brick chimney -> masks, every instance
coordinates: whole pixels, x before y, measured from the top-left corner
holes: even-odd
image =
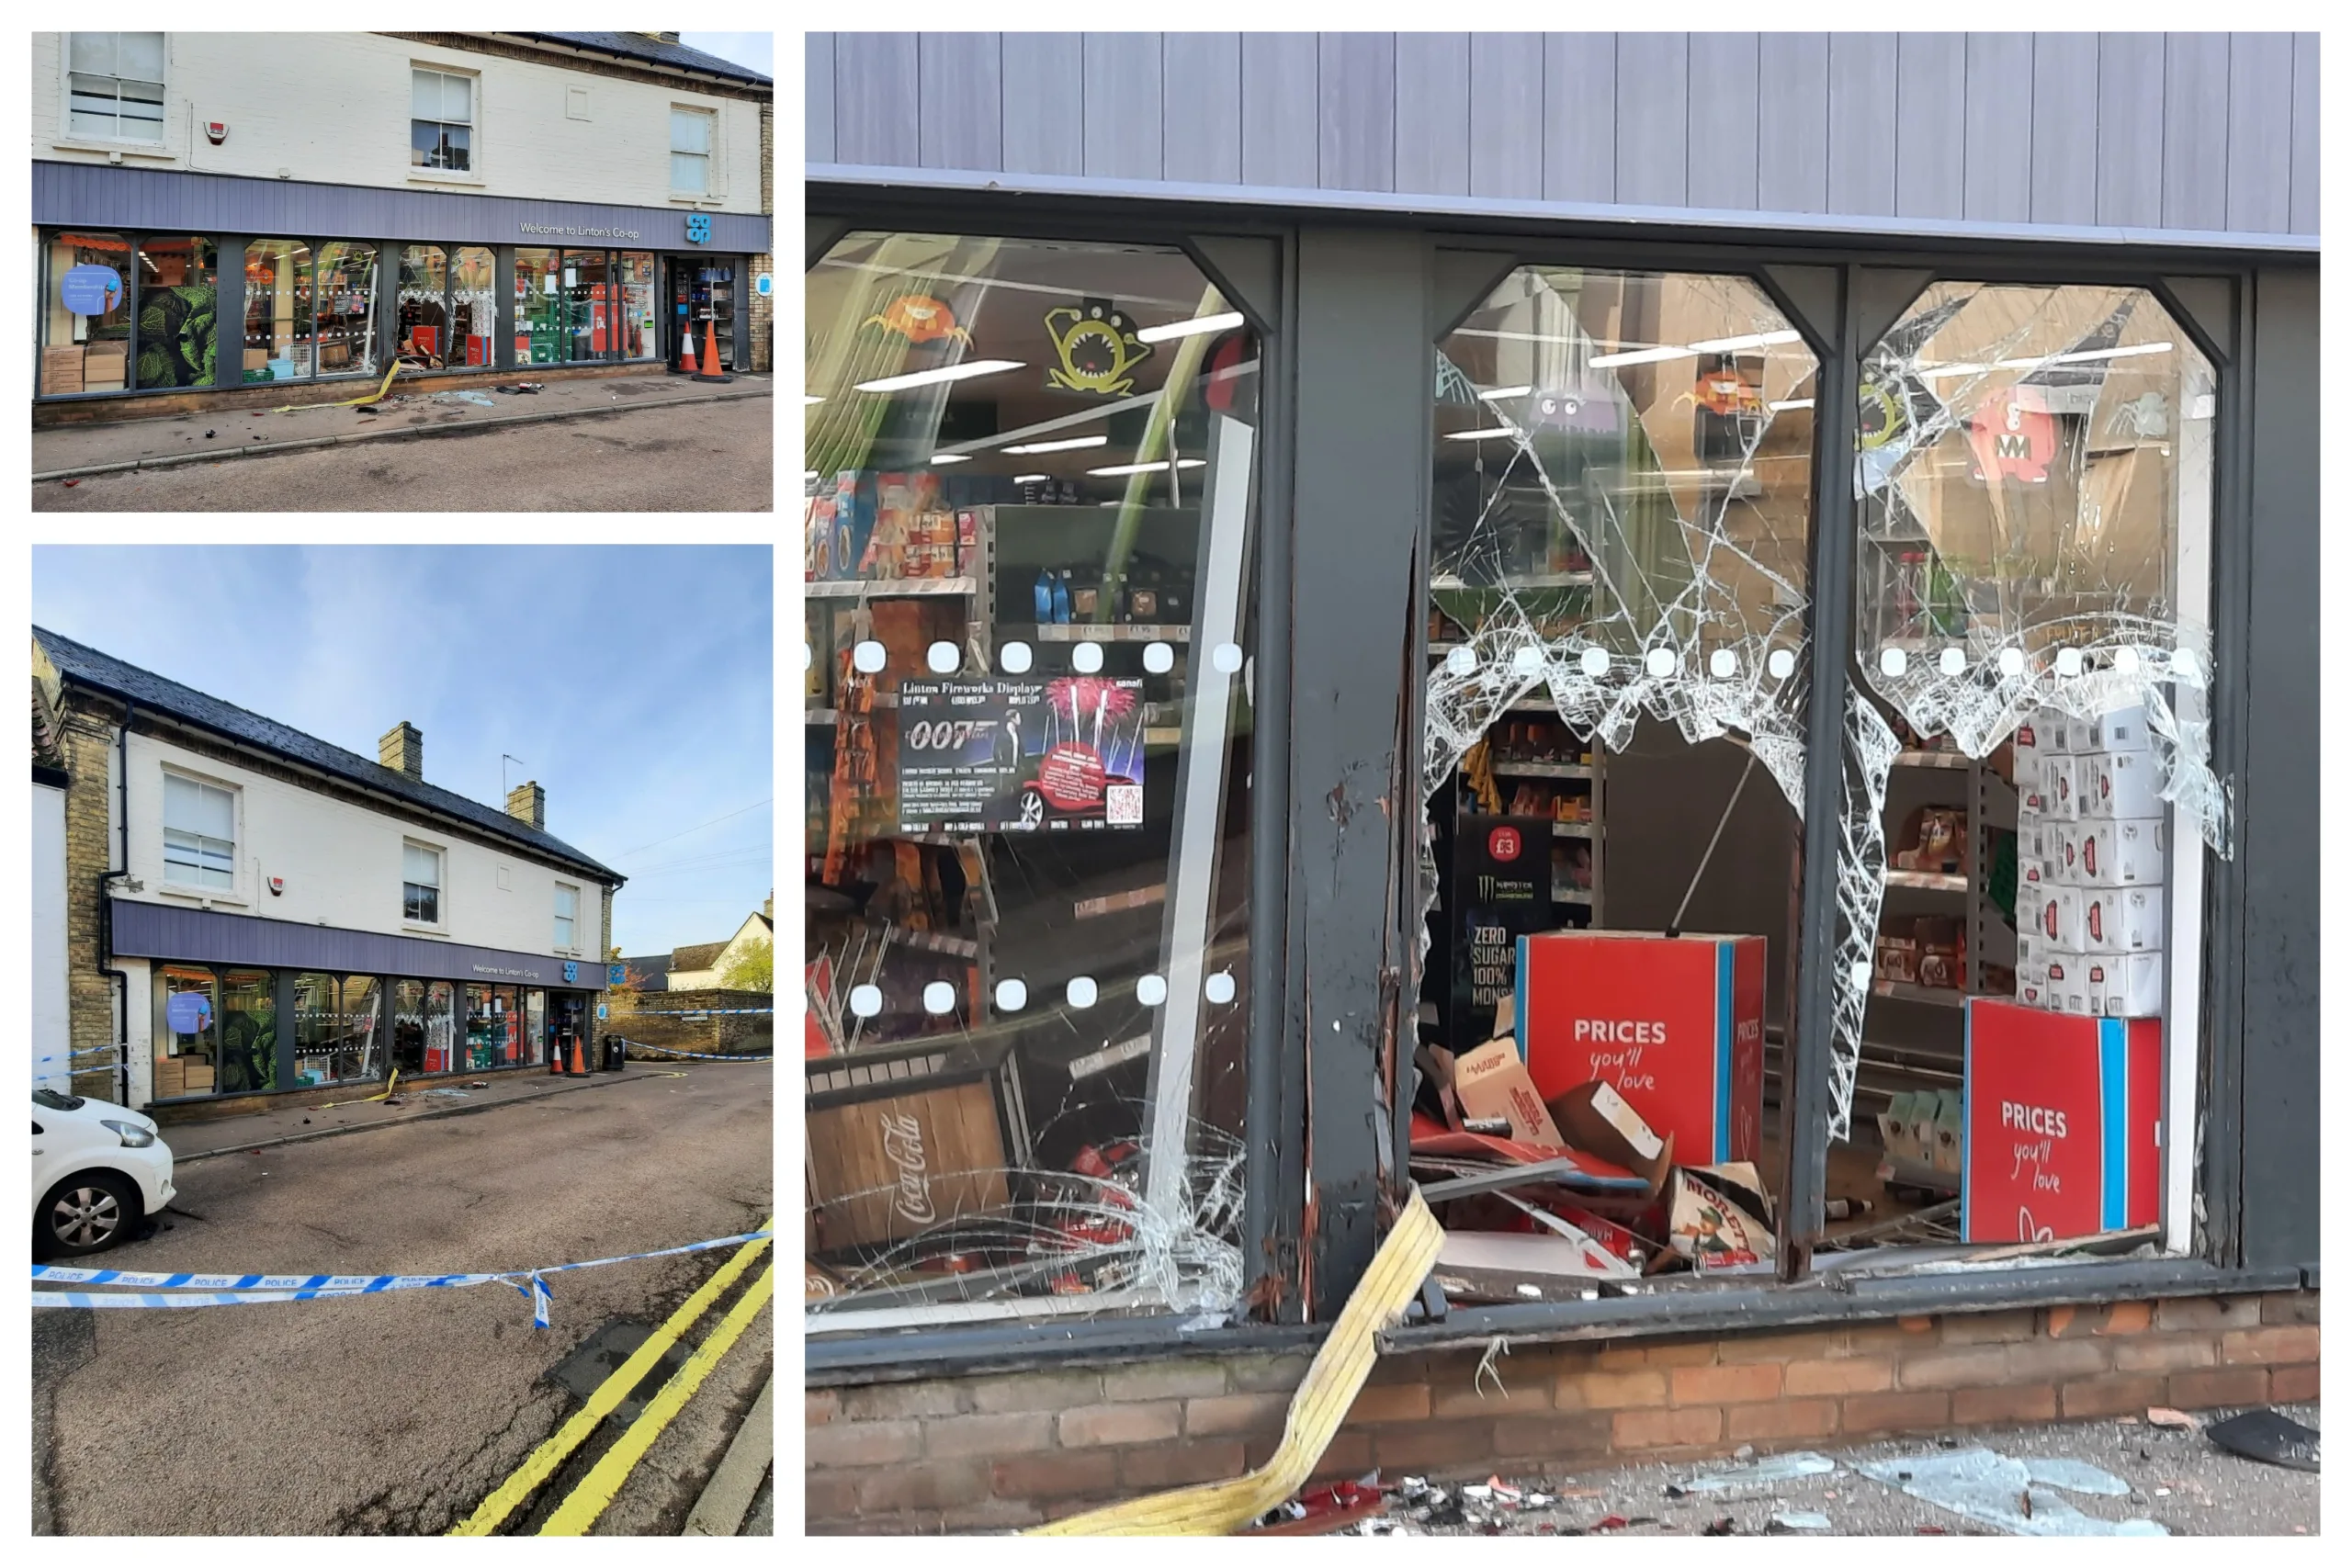
[[[650,35],[661,42],[671,44],[678,44],[681,40],[681,34],[673,31],[668,32],[661,32],[657,31]]]
[[[772,922],[774,918],[774,902],[772,891],[764,901],[763,908],[763,916]]]
[[[509,791],[505,806],[506,812],[535,829],[545,829],[545,793],[534,780]]]
[[[383,766],[422,782],[422,734],[404,719],[379,738],[379,761]]]

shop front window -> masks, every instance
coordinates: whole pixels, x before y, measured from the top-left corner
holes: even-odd
[[[451,265],[451,361],[471,367],[495,365],[494,332],[497,319],[495,252],[486,247],[462,247],[453,253]]]
[[[68,231],[51,233],[46,243],[46,274],[42,307],[40,391],[45,396],[124,389],[131,325],[130,287],[133,259],[130,242],[120,235]]]
[[[163,1100],[217,1092],[220,1037],[218,992],[212,970],[200,966],[169,964],[157,966],[153,982],[153,1099]]]
[[[575,362],[604,359],[613,344],[613,291],[608,279],[608,254],[601,251],[566,251],[563,263],[568,358]]]
[[[376,363],[376,316],[373,309],[377,250],[371,245],[338,242],[326,244],[320,253],[318,277],[319,374],[371,373]]]
[[[525,1022],[523,1064],[526,1066],[543,1066],[546,1062],[547,995],[544,990],[533,989],[525,993]]]
[[[525,1020],[517,987],[468,985],[465,989],[467,1005],[465,1051],[459,1070],[479,1071],[525,1064]]]
[[[1863,895],[1848,908],[1836,975],[1870,1018],[1858,1049],[1840,1052],[1829,1130],[1945,1205],[1947,1230],[1963,1243],[2039,1244],[2159,1225],[2167,1249],[2189,1245],[2206,857],[2230,852],[2227,800],[2211,762],[2211,551],[2216,372],[2155,297],[2138,288],[1950,282],[1928,288],[1865,358],[1859,395],[1856,683],[1848,713],[1848,807],[1840,884]],[[1840,1149],[1832,1147],[1829,1194],[1839,1197]],[[2105,1173],[2096,1155],[2104,1135],[2118,1168]]]
[[[265,382],[308,378],[312,373],[313,292],[315,281],[311,251],[306,243],[289,240],[260,240],[248,244],[244,254],[245,280],[243,379]]]
[[[401,1074],[413,1076],[425,1072],[426,1047],[425,982],[402,978],[390,983],[390,1066]]]
[[[1666,1145],[1687,1166],[1746,1166],[1749,1190],[1777,1190],[1785,1164],[1767,1144],[1762,1090],[1784,1014],[1797,810],[1804,793],[1815,354],[1764,289],[1746,276],[1523,265],[1437,343],[1422,769],[1420,1041],[1426,1070],[1409,1120],[1412,1167],[1426,1177],[1460,1154],[1464,1120],[1508,1114],[1516,1138],[1575,1151],[1541,1222],[1591,1225],[1588,1206],[1645,1182],[1640,1161]],[[1634,1223],[1615,1273],[1742,1262],[1701,1235]],[[1616,1145],[1556,1120],[1612,1097],[1649,1132]],[[1481,1198],[1440,1206],[1449,1231],[1522,1230],[1529,1215]],[[1521,1076],[1533,1096],[1496,1103],[1490,1085]],[[1753,1200],[1752,1225],[1770,1252],[1769,1203]],[[1594,1018],[1643,1022],[1596,1032]]]
[[[655,257],[650,253],[621,253],[619,259],[621,288],[621,355],[628,360],[652,358],[659,355]]]
[[[220,1032],[219,1088],[224,1092],[265,1091],[277,1088],[276,976],[268,970],[230,970],[220,972],[218,998]]]
[[[200,237],[149,238],[139,243],[139,341],[136,385],[141,389],[213,386],[217,354],[217,253],[213,242]]]
[[[807,987],[820,1041],[805,1065],[811,1271],[831,1293],[811,1322],[848,1327],[885,1291],[969,1319],[1060,1311],[1235,1309],[1240,1288],[1240,1172],[1250,989],[1247,784],[1254,748],[1252,571],[1260,348],[1235,304],[1176,250],[865,231],[844,239],[807,275],[807,576],[808,581]]]
[[[379,1026],[382,998],[380,987],[373,977],[305,972],[295,976],[295,1088],[372,1078],[380,1076]]]
[[[565,313],[559,251],[525,247],[515,250],[514,278],[515,331],[514,355],[517,364],[544,365],[562,362],[565,353]]]
[[[400,338],[399,357],[402,362],[426,368],[443,368],[453,350],[449,332],[447,289],[448,280],[446,253],[440,246],[406,246],[400,254],[397,300]]]
[[[455,987],[449,982],[435,981],[426,986],[424,1012],[424,1072],[440,1073],[457,1070],[457,1035]]]

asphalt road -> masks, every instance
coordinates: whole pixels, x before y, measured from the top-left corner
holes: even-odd
[[[176,1311],[47,1311],[33,1314],[35,1529],[62,1534],[440,1534],[461,1519],[578,1406],[546,1373],[610,1319],[660,1324],[729,1254],[718,1252],[572,1272],[551,1281],[553,1327],[535,1332],[522,1296],[497,1285],[311,1302]],[[634,1066],[622,1083],[449,1117],[182,1165],[169,1229],[107,1255],[110,1266],[137,1270],[428,1273],[492,1270],[644,1251],[749,1230],[771,1212],[773,1081],[769,1066],[692,1064],[673,1078]],[[675,1533],[773,1363],[772,1309],[763,1314],[632,1477],[597,1533]],[[723,1301],[690,1337],[718,1322]]]
[[[774,399],[755,398],[674,408],[647,407],[474,434],[312,449],[281,455],[39,483],[31,487],[35,512],[766,512],[774,510]]]

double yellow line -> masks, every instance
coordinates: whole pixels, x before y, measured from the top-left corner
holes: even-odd
[[[746,1244],[622,1364],[571,1417],[450,1533],[460,1536],[489,1535],[528,1501],[709,1308],[757,1261],[770,1241],[764,1238]],[[764,1268],[722,1320],[542,1526],[539,1535],[583,1535],[610,1504],[628,1474],[773,1295],[773,1268]],[[757,1228],[772,1229],[773,1215]]]

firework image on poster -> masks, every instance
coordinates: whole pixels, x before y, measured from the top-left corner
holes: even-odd
[[[1051,678],[973,677],[904,681],[899,689],[899,796],[902,832],[1004,832],[1097,830],[1143,826],[1143,708],[1140,678],[1073,675]]]

